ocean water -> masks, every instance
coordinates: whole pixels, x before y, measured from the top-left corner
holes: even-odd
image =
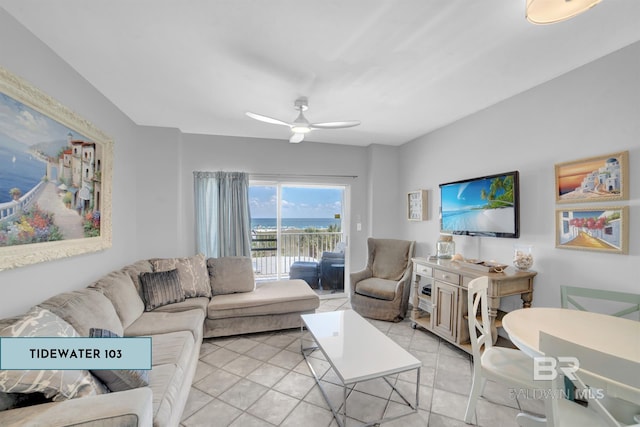
[[[502,208],[500,209],[489,209],[467,210],[444,212],[442,214],[442,229],[450,231],[461,230],[472,232],[514,232],[514,217],[515,213],[513,208]]]
[[[25,151],[16,150],[6,146],[0,140],[0,203],[7,202],[13,200],[8,191],[12,188],[17,187],[25,194],[36,185],[37,185],[46,174],[46,164]],[[15,155],[15,163],[13,160]]]
[[[304,229],[308,228],[325,229],[333,224],[339,226],[341,223],[341,219],[329,218],[282,218],[282,228],[287,229]],[[251,218],[251,229],[270,230],[275,230],[277,225],[276,218]]]

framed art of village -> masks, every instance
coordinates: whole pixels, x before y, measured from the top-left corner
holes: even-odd
[[[111,247],[111,188],[113,152],[113,142],[93,125],[20,78],[0,67],[0,270],[102,250]]]

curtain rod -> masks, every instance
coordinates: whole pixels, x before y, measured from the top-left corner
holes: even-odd
[[[274,174],[254,173],[250,173],[250,178],[350,178],[354,179],[359,177],[356,175],[337,175],[315,174]]]

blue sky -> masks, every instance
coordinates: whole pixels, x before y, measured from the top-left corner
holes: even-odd
[[[281,213],[283,218],[334,218],[334,214],[342,214],[342,208],[343,188],[334,187],[299,186],[282,186],[282,208]],[[249,193],[251,216],[255,218],[275,218],[277,214],[277,205],[276,186],[255,186],[250,186]]]
[[[448,211],[465,210],[472,207],[484,206],[488,202],[480,197],[481,191],[484,187],[488,194],[491,182],[491,179],[484,179],[460,184],[455,184],[442,187],[442,191],[441,194],[443,211]]]
[[[0,132],[17,141],[29,146],[37,143],[54,141],[67,139],[67,135],[70,131],[67,127],[34,110],[14,99],[3,94],[0,94],[0,116],[2,119],[0,122]],[[87,140],[71,130],[74,138]]]

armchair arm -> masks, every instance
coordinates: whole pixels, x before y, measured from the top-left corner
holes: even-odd
[[[413,277],[412,270],[412,266],[411,262],[406,269],[403,275],[397,283],[396,288],[396,298],[401,298],[408,301],[408,295],[410,294],[412,277]]]
[[[147,427],[153,424],[152,392],[149,386],[130,390],[57,402],[53,402],[8,410],[0,412],[0,425],[23,426],[38,426],[47,427],[72,425],[77,426],[116,426]]]
[[[357,282],[364,280],[373,276],[373,274],[371,270],[367,268],[357,272],[352,272],[350,275],[351,293],[353,294],[355,291],[355,289]]]

